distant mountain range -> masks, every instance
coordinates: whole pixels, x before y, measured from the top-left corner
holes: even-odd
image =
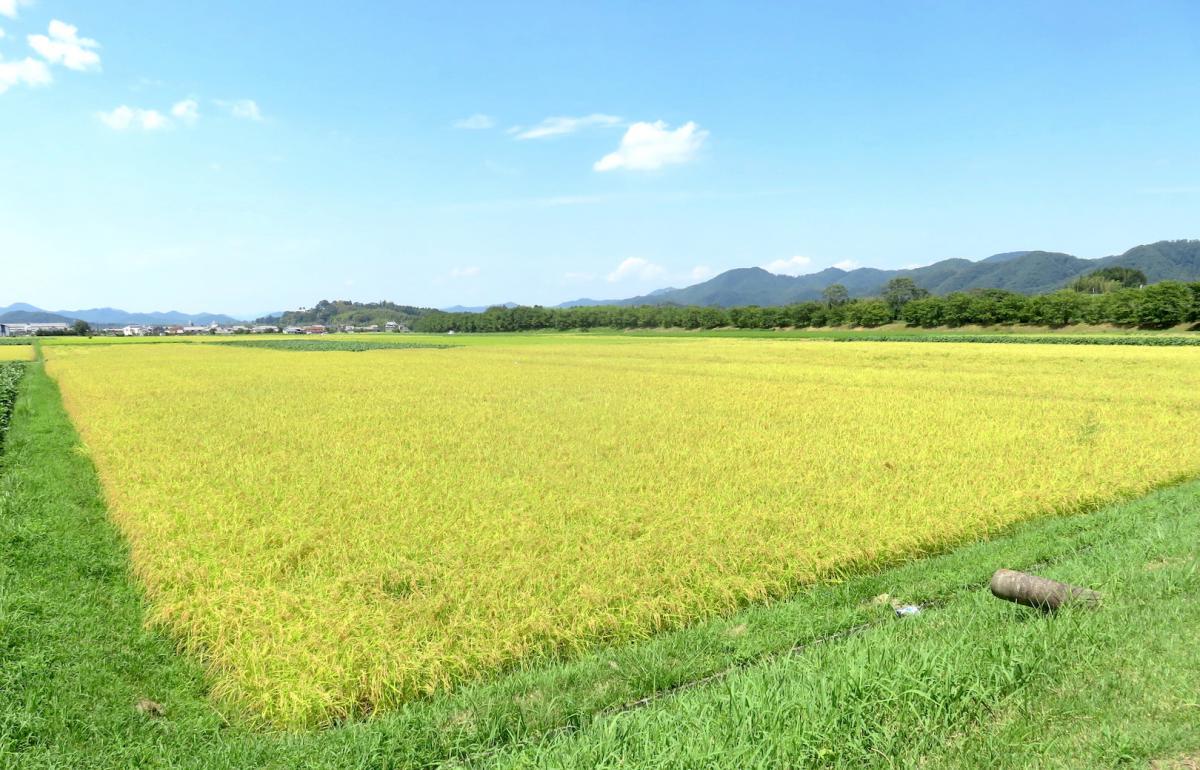
[[[220,324],[234,324],[240,321],[227,315],[207,313],[188,314],[175,311],[139,313],[112,308],[96,308],[80,310],[63,310],[49,311],[24,303],[15,303],[6,307],[0,307],[0,322],[13,323],[71,323],[79,319],[95,325],[171,325],[190,324],[207,325],[213,322]]]
[[[1138,246],[1118,255],[1095,259],[1085,259],[1062,253],[1039,251],[1019,251],[997,254],[978,261],[950,259],[913,269],[889,270],[862,268],[849,271],[833,268],[802,276],[777,275],[757,267],[732,269],[704,282],[681,289],[666,289],[627,299],[605,300],[580,299],[557,306],[673,304],[728,307],[750,305],[770,306],[820,299],[823,290],[834,283],[844,285],[852,297],[877,296],[889,280],[896,277],[910,277],[918,285],[936,295],[977,288],[999,288],[1025,294],[1045,293],[1062,287],[1075,278],[1102,267],[1122,266],[1140,269],[1151,282],[1166,280],[1200,281],[1200,240],[1176,240]]]
[[[833,268],[802,276],[777,275],[757,267],[732,269],[701,283],[683,288],[668,287],[637,297],[603,300],[584,298],[559,304],[560,308],[594,305],[689,305],[730,307],[749,305],[771,306],[820,299],[824,289],[836,283],[845,286],[852,297],[877,296],[891,278],[908,277],[935,295],[972,289],[997,288],[1025,294],[1045,293],[1063,287],[1077,277],[1103,267],[1120,266],[1141,270],[1152,283],[1164,280],[1200,281],[1200,240],[1174,240],[1133,247],[1122,254],[1096,259],[1085,259],[1062,253],[1039,251],[1015,251],[996,254],[980,260],[948,259],[918,268],[895,270],[861,268],[850,271]],[[118,326],[130,325],[235,324],[243,321],[227,315],[208,313],[188,314],[176,311],[140,313],[111,308],[49,311],[23,302],[0,308],[0,323],[69,323],[81,319],[95,325]],[[429,310],[386,303],[326,303],[330,322],[365,324],[360,312],[385,307],[387,320],[408,320]],[[443,308],[447,312],[482,312],[489,306]],[[293,311],[279,315],[307,319],[316,312]],[[504,303],[503,307],[516,307],[515,303]],[[343,320],[339,312],[350,313]]]
[[[497,305],[479,306],[468,306],[456,305],[440,309],[444,312],[451,313],[481,313],[485,311],[490,307],[494,307],[498,306],[511,309],[519,306],[517,303],[508,302]]]
[[[625,304],[628,300],[594,300],[587,297],[558,304],[556,307],[561,308],[567,308],[581,306],[611,305],[614,304]],[[639,304],[654,304],[662,301],[658,298],[681,290],[674,287],[666,287],[668,288],[658,289],[638,299],[646,300]]]

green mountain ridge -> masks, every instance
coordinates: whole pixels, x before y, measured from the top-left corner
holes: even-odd
[[[920,268],[893,270],[862,268],[849,271],[833,268],[802,276],[777,275],[757,267],[729,270],[709,280],[689,287],[619,300],[595,301],[590,304],[628,306],[669,304],[731,307],[747,305],[774,306],[819,299],[823,290],[834,283],[844,285],[852,297],[877,296],[890,279],[909,276],[920,286],[937,295],[973,289],[998,288],[1025,294],[1040,294],[1061,288],[1077,277],[1103,267],[1122,266],[1140,269],[1152,283],[1164,280],[1200,281],[1200,240],[1173,240],[1137,246],[1121,254],[1097,259],[1086,259],[1063,253],[1042,251],[1017,251],[993,255],[981,260],[947,259]],[[563,303],[564,307],[579,303]]]

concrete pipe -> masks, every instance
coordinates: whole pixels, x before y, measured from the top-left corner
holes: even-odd
[[[1067,603],[1077,603],[1091,607],[1098,606],[1101,596],[1094,591],[1028,574],[1006,569],[998,569],[990,580],[990,590],[996,597],[1019,604],[1048,611],[1052,611]]]

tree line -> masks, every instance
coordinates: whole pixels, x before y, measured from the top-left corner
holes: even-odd
[[[872,328],[899,321],[917,327],[1024,324],[1057,327],[1083,323],[1148,328],[1164,328],[1200,320],[1200,282],[1164,281],[1146,286],[1145,275],[1126,268],[1107,268],[1079,278],[1065,289],[1031,296],[1000,289],[977,289],[933,297],[909,278],[896,278],[889,282],[878,297],[851,299],[845,287],[836,284],[825,289],[821,300],[770,307],[751,306],[731,308],[665,305],[547,308],[539,306],[493,307],[482,313],[427,312],[414,320],[412,330],[429,333],[462,332],[509,332],[548,329],[561,330],[600,328],[664,328],[709,329],[721,327],[757,329],[847,326]]]

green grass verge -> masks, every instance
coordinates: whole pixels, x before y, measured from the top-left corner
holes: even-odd
[[[1024,767],[1033,764],[1092,767],[1177,753],[1200,745],[1196,707],[1200,662],[1193,653],[1200,617],[1196,542],[1200,542],[1200,483],[1187,484],[1098,512],[1031,523],[998,538],[937,556],[813,587],[791,599],[562,663],[520,669],[372,720],[318,732],[289,734],[256,732],[224,719],[207,699],[204,672],[155,630],[144,628],[142,595],[129,574],[126,548],[107,517],[98,481],[50,381],[34,363],[21,386],[0,478],[0,767],[431,767],[449,761],[472,765],[531,766],[746,767],[932,764]],[[996,566],[1025,567],[1041,563],[1043,573],[1094,586],[1106,593],[1103,610],[1048,617],[991,599],[981,587]],[[886,593],[898,600],[935,605],[918,617],[900,620],[873,598]],[[134,707],[144,697],[164,705],[163,717],[147,716]],[[665,690],[665,694],[630,710],[622,706]]]

